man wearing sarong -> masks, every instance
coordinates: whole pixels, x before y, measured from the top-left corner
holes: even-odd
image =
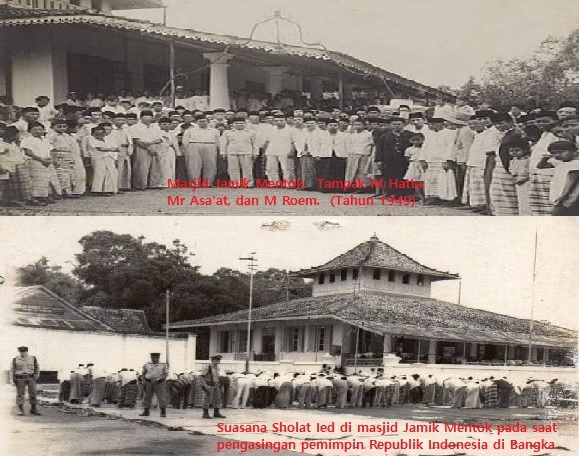
[[[312,190],[316,188],[316,158],[319,154],[320,140],[320,131],[317,126],[315,119],[310,117],[305,122],[305,127],[300,133],[299,140],[296,144],[297,154],[300,171],[300,175],[304,186],[307,190]]]
[[[98,367],[92,366],[91,369],[92,377],[92,381],[91,392],[89,398],[89,405],[99,407],[105,398],[105,392],[106,376],[105,371]]]
[[[11,371],[12,382],[16,387],[17,396],[16,397],[16,403],[18,407],[18,412],[21,416],[25,415],[24,408],[24,400],[27,388],[31,408],[30,413],[34,415],[42,415],[37,409],[36,386],[36,382],[39,377],[39,365],[36,357],[28,354],[28,348],[24,346],[18,347],[19,355],[12,360]]]
[[[296,374],[293,380],[294,388],[294,394],[296,399],[298,403],[298,408],[310,408],[311,404],[311,391],[310,376],[305,374]]]
[[[520,141],[522,138],[522,133],[519,129],[514,127],[513,121],[510,115],[506,113],[496,113],[491,118],[496,129],[498,130],[500,139],[496,153],[496,163],[493,172],[490,190],[491,210],[492,214],[496,216],[513,216],[519,214],[516,186],[515,180],[509,171],[509,168],[512,158],[509,153],[508,146],[512,141]]]
[[[211,357],[211,363],[203,367],[201,377],[203,392],[203,405],[202,403],[203,413],[202,418],[208,419],[215,418],[227,418],[220,413],[221,395],[221,391],[219,381],[219,366],[221,359],[221,355],[215,355]],[[214,414],[212,418],[209,414],[209,408],[211,405],[214,409]]]
[[[142,371],[142,376],[144,384],[144,392],[145,394],[143,403],[144,411],[138,416],[149,416],[153,395],[156,396],[159,404],[161,417],[166,417],[166,380],[168,373],[168,364],[160,362],[160,353],[150,353],[151,361],[144,365]]]
[[[67,121],[63,119],[55,119],[52,124],[52,129],[47,138],[52,147],[51,156],[61,188],[62,192],[65,197],[74,197],[74,190],[77,186],[75,179],[75,172],[74,168],[75,162],[75,150],[74,146],[75,140],[67,133],[68,129]]]
[[[456,181],[454,171],[456,167],[456,141],[457,131],[451,129],[445,128],[445,120],[441,118],[431,118],[429,121],[430,134],[426,137],[422,150],[422,160],[426,162],[425,183],[425,204],[430,205],[444,202],[451,203],[455,201],[458,195],[456,187]]]
[[[435,395],[436,391],[437,379],[430,373],[424,380],[424,393],[422,402],[428,405],[435,405]]]
[[[556,115],[554,112],[542,110],[535,114],[534,125],[541,130],[541,135],[538,141],[532,146],[529,167],[530,174],[529,199],[531,214],[535,216],[542,215],[551,215],[552,205],[550,201],[550,185],[554,175],[554,168],[538,168],[538,165],[544,157],[550,157],[548,146],[559,139],[549,131],[554,126]]]
[[[242,177],[246,180],[249,187],[254,187],[253,162],[259,151],[257,144],[255,131],[247,128],[244,118],[240,116],[233,117],[233,129],[224,132],[221,138],[220,154],[227,159],[227,169],[230,181],[239,182]]]
[[[123,368],[119,373],[120,383],[120,392],[118,400],[118,408],[134,408],[136,404],[137,393],[138,389],[137,382],[137,372],[132,369]]]
[[[469,155],[466,163],[467,167],[467,174],[465,180],[465,187],[462,198],[462,203],[470,205],[468,207],[476,212],[485,212],[490,214],[490,210],[487,206],[484,175],[487,155],[495,152],[498,145],[498,135],[493,131],[486,130],[481,118],[477,114],[468,121],[469,128],[474,132],[474,138],[469,151]]]
[[[284,409],[288,408],[291,404],[293,386],[292,383],[292,376],[288,374],[282,374],[274,378],[270,383],[278,389],[275,399],[275,406],[278,408]]]
[[[91,134],[87,142],[87,149],[90,156],[93,170],[93,178],[91,188],[91,193],[100,195],[111,196],[118,192],[118,172],[115,164],[117,155],[119,150],[119,145],[114,138],[107,134],[107,131],[112,131],[112,127],[109,123],[104,123],[99,126],[92,129]]]

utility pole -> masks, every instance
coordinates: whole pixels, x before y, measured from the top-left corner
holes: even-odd
[[[246,351],[245,368],[245,372],[249,372],[250,363],[251,357],[251,324],[252,310],[253,288],[253,279],[256,268],[257,263],[256,252],[251,252],[248,257],[242,257],[238,259],[249,262],[250,278],[249,302],[248,319],[247,330]]]
[[[169,332],[170,310],[170,291],[171,290],[167,289],[165,294],[166,320],[166,332],[165,336],[166,340],[166,357],[165,361],[169,366]]]

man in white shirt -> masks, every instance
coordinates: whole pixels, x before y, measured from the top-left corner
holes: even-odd
[[[255,132],[246,128],[246,123],[243,117],[238,116],[233,118],[233,129],[225,131],[221,137],[221,144],[220,153],[227,159],[228,173],[231,181],[241,181],[242,176],[246,180],[249,187],[253,187],[253,159],[257,156],[258,150]]]
[[[130,127],[129,133],[133,141],[135,155],[133,173],[133,188],[139,190],[143,191],[149,188],[160,188],[161,184],[161,178],[159,152],[159,146],[162,142],[162,135],[158,125],[153,123],[153,115],[152,111],[142,111],[140,115],[140,122]]]
[[[425,173],[425,193],[426,199],[425,204],[434,204],[441,201],[454,201],[458,194],[456,188],[456,182],[454,172],[456,165],[456,151],[455,142],[457,134],[456,130],[451,130],[444,127],[444,119],[440,118],[431,118],[429,122],[429,127],[431,132],[426,138],[422,150],[422,159],[427,163],[427,169]]]
[[[353,123],[353,131],[349,135],[347,143],[348,156],[345,177],[346,181],[353,181],[357,179],[362,179],[367,182],[366,171],[369,160],[373,150],[374,144],[371,132],[365,130],[365,125],[364,121],[360,119],[356,119]]]
[[[266,133],[264,146],[266,159],[266,172],[268,180],[277,181],[281,181],[281,177],[279,171],[280,166],[285,180],[295,180],[295,170],[290,168],[288,159],[296,146],[297,139],[295,131],[286,125],[285,115],[277,113],[274,117],[274,127],[269,129]]]

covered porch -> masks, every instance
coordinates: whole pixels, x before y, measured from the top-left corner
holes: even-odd
[[[271,43],[168,27],[121,17],[70,10],[0,10],[0,74],[0,96],[11,97],[16,105],[29,105],[40,92],[56,102],[63,101],[70,90],[80,94],[93,93],[118,93],[122,90],[134,92],[148,91],[153,95],[169,97],[171,81],[189,91],[209,94],[211,107],[230,108],[238,93],[260,93],[274,97],[282,93],[304,94],[317,102],[330,94],[336,94],[336,104],[348,103],[361,94],[371,100],[377,97],[414,99],[425,102],[450,95],[336,52],[312,48]]]

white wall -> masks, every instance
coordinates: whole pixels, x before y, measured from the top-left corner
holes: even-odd
[[[316,274],[313,285],[313,296],[321,296],[329,294],[342,293],[351,293],[359,289],[383,291],[416,296],[431,297],[431,279],[425,275],[424,279],[424,285],[421,286],[417,285],[418,274],[410,273],[410,283],[406,284],[402,283],[404,272],[395,271],[395,282],[389,282],[388,277],[388,270],[382,269],[380,280],[373,280],[373,268],[362,268],[359,277],[360,282],[352,280],[352,268],[348,268],[348,279],[345,281],[341,281],[341,269],[333,271],[325,271],[325,279],[324,284],[319,284],[319,274]],[[334,283],[329,283],[329,279],[331,272],[335,274],[336,279]]]
[[[59,379],[67,378],[70,371],[79,364],[86,364],[91,362],[105,370],[126,368],[140,370],[143,364],[150,359],[149,352],[161,352],[161,361],[165,361],[165,338],[161,336],[147,336],[100,332],[90,332],[58,331],[49,329],[7,326],[3,328],[2,370],[7,370],[13,357],[18,356],[17,347],[23,345],[28,346],[30,354],[37,357],[41,370],[59,371]],[[170,352],[170,369],[176,372],[191,371],[195,362],[196,336],[190,333],[186,339],[170,339],[169,348]]]

